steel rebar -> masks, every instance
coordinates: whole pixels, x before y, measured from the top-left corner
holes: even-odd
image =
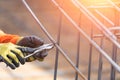
[[[66,54],[63,50],[56,42],[48,32],[43,25],[39,20],[35,14],[29,6],[25,0],[22,0],[22,2],[23,2],[25,6],[28,10],[35,20],[39,25],[43,31],[50,40],[53,44],[54,43],[55,46],[61,53],[70,64],[76,71],[76,73],[77,71],[80,77],[81,75],[81,78],[85,79],[83,80],[87,80],[87,79],[79,69],[78,68],[77,69],[75,65],[71,60]]]
[[[117,71],[120,72],[120,66],[113,61],[107,54],[104,50],[99,47],[101,46],[98,46],[98,45],[95,41],[91,40],[91,38],[82,30],[70,16],[63,10],[55,0],[52,0],[52,1],[58,8],[65,16],[74,26],[75,28],[81,32],[81,34],[83,34],[86,39],[100,52],[108,61],[111,65],[112,64]]]

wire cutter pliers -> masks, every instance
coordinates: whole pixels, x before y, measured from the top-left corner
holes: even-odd
[[[45,44],[36,48],[28,48],[30,47],[21,48],[21,51],[27,53],[32,53],[26,56],[25,57],[26,60],[27,58],[32,56],[43,51],[47,51],[51,50],[54,46],[51,42],[50,44]]]

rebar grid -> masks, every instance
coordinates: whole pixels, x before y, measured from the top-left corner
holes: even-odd
[[[83,74],[75,65],[71,60],[62,49],[56,42],[52,37],[47,31],[40,21],[39,20],[35,14],[31,9],[25,0],[22,0],[26,7],[32,15],[33,17],[37,22],[40,26],[41,28],[48,37],[50,40],[55,46],[62,54],[65,58],[71,65],[81,77],[85,80],[87,80],[87,79]]]
[[[103,62],[102,57],[103,57],[112,65],[111,68],[111,80],[115,80],[115,75],[116,71],[120,72],[120,67],[116,62],[116,54],[117,48],[120,48],[120,45],[118,41],[117,40],[116,33],[113,33],[102,23],[83,5],[77,0],[73,0],[71,1],[75,4],[74,5],[78,7],[82,13],[90,19],[102,33],[100,35],[102,36],[99,36],[97,35],[98,38],[101,38],[101,44],[100,46],[92,39],[95,38],[92,32],[93,32],[91,28],[91,37],[90,37],[82,30],[83,29],[79,27],[82,25],[78,25],[64,10],[55,0],[51,0],[52,3],[56,5],[56,6],[61,12],[62,13],[61,15],[62,17],[62,14],[69,20],[79,32],[78,33],[78,42],[77,40],[78,44],[79,44],[80,40],[80,36],[81,34],[84,35],[85,38],[91,43],[90,50],[89,60],[88,73],[88,80],[92,79],[91,78],[91,67],[92,51],[92,46],[94,46],[101,54],[99,56],[99,65],[98,76],[98,80],[101,80],[102,76],[102,64]],[[60,40],[60,34],[61,26],[60,27],[59,25],[58,36],[57,41],[54,40],[51,35],[50,35],[42,24],[37,17],[25,0],[22,0],[25,5],[34,18],[40,26],[44,33],[45,33],[52,43],[54,43],[55,46],[57,50],[56,49],[57,53],[56,56],[55,69],[54,76],[54,80],[57,80],[57,69],[59,57],[59,50],[64,57],[71,65],[75,70],[76,74],[75,80],[76,80],[80,79],[78,77],[78,74],[82,79],[87,80],[86,76],[80,71],[79,66],[79,57],[76,58],[76,65],[74,64],[62,49],[59,44]],[[103,41],[104,37],[107,37],[113,44],[113,51],[112,58],[109,56],[108,55],[102,48],[103,48]],[[96,9],[95,8],[95,12],[100,15],[103,19],[104,20],[105,20],[110,24],[114,26],[116,26],[116,24],[115,24],[102,14]],[[119,11],[119,7],[118,7],[114,4],[113,6],[113,2],[110,2],[110,0],[106,0],[114,7],[115,7],[115,9]],[[80,45],[78,45],[77,46],[77,54],[78,52],[77,56],[79,56],[79,49]],[[61,18],[60,20],[60,25],[61,25]],[[114,28],[112,29],[110,30],[112,30],[116,29]],[[118,31],[118,28],[117,29]]]

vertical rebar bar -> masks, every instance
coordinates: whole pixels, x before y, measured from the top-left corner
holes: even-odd
[[[102,78],[102,74],[103,62],[103,58],[101,54],[99,54],[99,60],[98,73],[98,80],[101,80]],[[99,38],[101,38],[100,42],[100,46],[103,50],[104,39],[105,35],[101,32],[101,33],[103,36]],[[105,21],[106,19],[102,17],[103,23],[104,25],[105,23]],[[106,11],[103,11],[103,16],[105,12]],[[108,20],[108,22],[109,22],[109,21]],[[114,24],[114,23],[113,22],[113,24]]]
[[[57,73],[58,67],[59,55],[59,51],[56,47],[56,53],[55,62],[54,75],[54,80],[58,79],[57,78]],[[57,37],[57,44],[60,45],[60,39],[61,33],[62,21],[62,14],[60,12],[59,25]]]
[[[80,56],[79,58],[80,54],[80,41],[81,35],[80,37],[80,32],[78,30],[78,34],[77,45],[77,49],[76,62],[76,67],[79,68],[79,60]],[[78,77],[78,73],[76,71],[75,76],[75,80],[76,80],[80,79]],[[81,14],[82,16],[81,12],[79,18],[79,23],[78,23],[80,27],[81,23]]]
[[[117,47],[113,44],[113,48],[112,55],[112,59],[116,62],[117,51]],[[111,80],[117,80],[115,79],[116,71],[112,65],[111,68]]]
[[[80,49],[79,51],[80,47],[80,32],[78,32],[78,36],[77,45],[77,49],[76,62],[76,67],[79,68],[79,57]],[[75,76],[75,80],[78,80],[78,73],[76,71]]]
[[[117,54],[117,47],[113,44],[112,59],[116,62]],[[112,65],[111,67],[111,74],[110,74],[111,76],[111,80],[116,80],[115,77],[116,79],[115,75],[116,77],[116,71]],[[116,10],[115,10],[114,9],[115,14],[115,18],[114,23],[115,21],[115,26],[117,26],[119,24],[118,19],[119,21],[118,16],[117,12],[118,13]],[[118,32],[115,30],[114,33],[115,34]]]
[[[103,63],[102,56],[103,55],[99,54],[99,61],[98,74],[98,80],[101,80],[102,76],[102,69]],[[103,42],[104,38],[104,34],[102,38],[101,36],[101,40],[100,44],[101,48],[103,48],[103,44],[104,40]]]
[[[91,70],[92,58],[92,53],[93,49],[92,51],[93,45],[91,43],[90,45],[89,58],[88,71],[88,80],[90,80],[91,76]],[[90,34],[92,40],[93,38],[93,24],[91,22],[91,36]]]

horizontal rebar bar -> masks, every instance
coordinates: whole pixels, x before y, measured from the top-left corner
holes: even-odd
[[[97,34],[99,35],[93,35],[93,38],[95,38],[106,37],[102,34]],[[118,33],[114,34],[118,37],[120,37],[120,33]]]
[[[97,9],[98,8],[115,8],[112,6],[87,6],[87,8]]]
[[[112,31],[119,30],[120,30],[120,26],[116,26],[115,27],[111,27],[108,29]],[[93,36],[95,38],[99,37],[103,37],[105,35],[101,34],[98,34]],[[115,33],[115,36],[119,37],[120,35],[120,33]]]
[[[120,26],[116,26],[115,27],[111,27],[108,29],[112,31],[115,30],[120,30]]]
[[[91,3],[92,3],[96,5],[102,6],[103,5],[108,5],[110,4],[106,1],[107,2],[91,2],[90,0],[86,2]],[[119,0],[118,2],[117,0],[116,2],[113,3],[117,5],[120,4]],[[96,0],[96,1],[97,1],[98,0]]]

